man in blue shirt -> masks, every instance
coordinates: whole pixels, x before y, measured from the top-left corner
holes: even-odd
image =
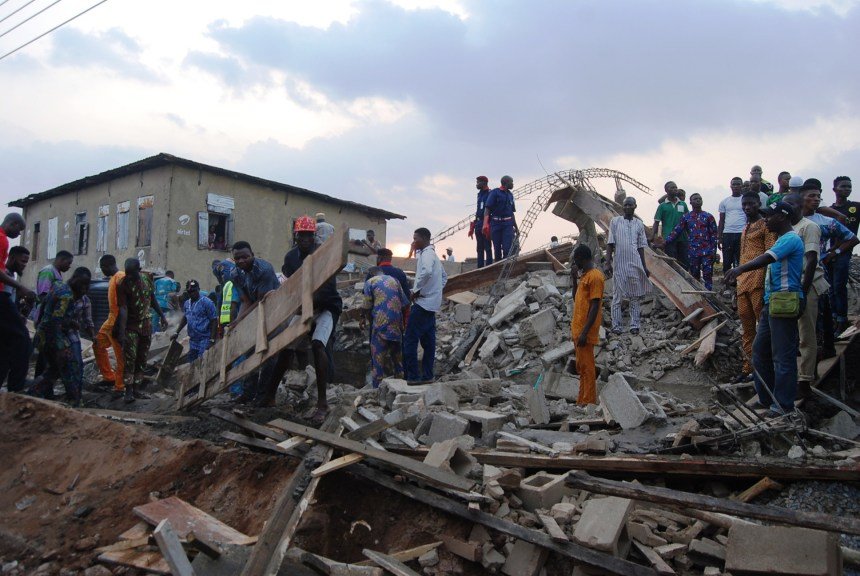
[[[200,286],[196,280],[188,280],[186,287],[188,298],[183,305],[184,315],[176,331],[170,339],[175,340],[183,327],[188,326],[189,346],[188,359],[189,363],[202,356],[208,348],[214,344],[217,327],[217,312],[214,304],[209,298],[201,297]]]
[[[485,207],[483,231],[486,237],[488,232],[491,234],[494,256],[496,262],[508,257],[511,253],[515,234],[519,234],[518,228],[514,214],[516,210],[512,191],[514,183],[512,177],[506,175],[502,177],[500,187],[493,190],[489,193]]]
[[[486,203],[490,194],[488,186],[488,178],[485,176],[480,176],[476,178],[477,200],[475,219],[470,225],[468,236],[476,238],[477,250],[477,267],[480,268],[493,263],[492,248],[491,238],[485,236],[483,232],[483,226]],[[477,235],[475,236],[475,232],[477,227]]]
[[[175,296],[180,290],[180,284],[175,279],[173,271],[168,270],[162,278],[157,279],[154,283],[155,297],[161,308],[165,313],[176,310],[174,304]],[[152,314],[153,333],[159,331],[157,317],[153,309]]]
[[[796,211],[790,204],[780,201],[771,207],[762,210],[768,230],[778,235],[778,241],[762,255],[725,273],[725,282],[732,283],[740,274],[767,266],[763,308],[753,346],[753,362],[755,377],[755,385],[760,404],[770,407],[769,416],[776,416],[793,410],[797,392],[798,317],[779,317],[770,315],[770,302],[775,293],[787,292],[796,294],[801,303],[801,313],[804,296],[801,281],[804,263],[804,242],[791,226]]]

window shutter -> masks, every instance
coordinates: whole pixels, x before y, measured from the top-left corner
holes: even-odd
[[[209,217],[208,212],[202,211],[198,213],[198,249],[208,250],[209,246],[208,241]]]
[[[226,223],[225,242],[227,250],[230,250],[234,241],[234,218],[231,213],[227,218]]]

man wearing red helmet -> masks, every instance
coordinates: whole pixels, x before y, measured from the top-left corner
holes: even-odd
[[[334,275],[313,294],[314,317],[312,327],[311,348],[316,376],[317,392],[317,404],[315,409],[306,416],[310,423],[317,426],[322,424],[328,412],[326,393],[327,384],[330,380],[334,369],[331,353],[334,329],[343,308],[343,303],[337,289],[336,279]],[[295,221],[294,228],[295,247],[285,254],[282,272],[288,279],[301,267],[305,259],[316,250],[315,240],[316,222],[308,216],[302,216]],[[280,376],[286,369],[287,365],[279,362]]]

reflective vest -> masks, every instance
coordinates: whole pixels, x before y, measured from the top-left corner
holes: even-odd
[[[229,281],[224,284],[222,291],[222,299],[219,322],[222,325],[229,324],[231,320],[231,310],[233,289],[233,285],[232,281]]]

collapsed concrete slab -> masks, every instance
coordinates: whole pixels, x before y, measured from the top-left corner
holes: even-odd
[[[502,573],[508,576],[538,576],[548,556],[549,552],[546,548],[540,547],[523,540],[516,540],[511,551],[506,560],[502,568]]]
[[[547,308],[536,313],[523,320],[520,324],[519,331],[519,338],[522,345],[527,346],[547,346],[555,342],[556,330],[556,322],[555,317],[551,309]]]
[[[650,414],[626,380],[620,373],[610,374],[608,383],[602,387],[599,393],[600,403],[604,410],[605,417],[615,421],[624,429],[636,428],[647,420]]]
[[[433,419],[428,434],[430,441],[434,443],[452,439],[465,434],[469,425],[468,421],[455,415],[449,414],[444,412],[440,412],[433,415]]]
[[[779,574],[799,576],[823,576],[841,573],[841,554],[838,534],[798,527],[766,526],[749,523],[734,523],[729,531],[725,559],[725,569],[735,574]]]
[[[573,536],[574,541],[589,547],[607,552],[619,557],[626,557],[630,544],[626,529],[628,517],[633,509],[633,500],[611,496],[606,498],[592,499],[586,502],[583,508],[582,516],[576,525]]]

